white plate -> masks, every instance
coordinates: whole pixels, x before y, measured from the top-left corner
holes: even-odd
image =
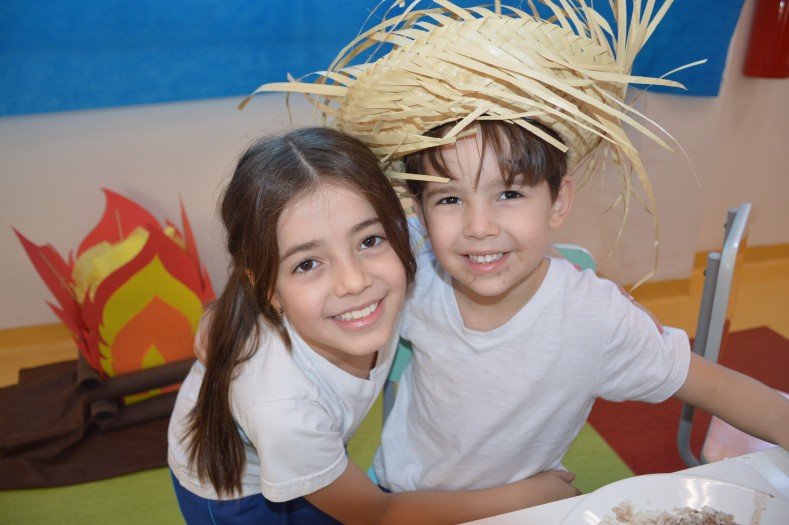
[[[632,477],[606,485],[582,498],[568,513],[562,521],[562,525],[597,525],[608,515],[616,522],[612,508],[627,500],[631,501],[634,511],[670,511],[687,506],[697,509],[707,506],[733,515],[736,521],[743,525],[789,525],[789,502],[741,485],[709,478],[679,474],[656,474]]]

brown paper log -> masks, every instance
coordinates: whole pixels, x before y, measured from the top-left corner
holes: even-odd
[[[101,378],[98,372],[89,365],[80,353],[78,360],[78,391],[90,402],[101,400],[115,400],[125,396],[144,392],[152,389],[161,388],[182,382],[194,362],[193,358],[186,359],[110,378]]]
[[[160,418],[169,417],[173,409],[177,394],[177,392],[170,393],[158,396],[130,405],[125,406],[116,404],[118,409],[115,415],[106,419],[98,419],[92,422],[102,431],[114,430]],[[102,400],[93,404],[102,403]]]
[[[100,428],[105,428],[113,424],[118,417],[121,407],[117,401],[111,400],[97,400],[90,403],[89,424],[92,424]]]

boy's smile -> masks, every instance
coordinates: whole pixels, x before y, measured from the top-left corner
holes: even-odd
[[[480,255],[469,254],[469,258],[473,264],[484,265],[488,265],[492,263],[497,263],[504,258],[505,254],[501,253],[496,254]]]
[[[549,263],[544,257],[549,243],[549,230],[561,226],[572,199],[572,184],[566,179],[556,201],[552,202],[548,185],[544,181],[534,186],[516,184],[508,186],[501,174],[495,155],[488,153],[481,159],[478,137],[472,136],[458,140],[457,144],[442,147],[442,156],[453,179],[446,183],[426,182],[419,215],[424,224],[438,261],[452,277],[456,297],[467,328],[491,329],[504,323],[527,302],[540,286]],[[481,160],[482,166],[478,182],[474,180]]]

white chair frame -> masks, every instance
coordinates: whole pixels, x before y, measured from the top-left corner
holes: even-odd
[[[693,348],[693,352],[713,362],[717,362],[721,348],[726,321],[732,305],[731,297],[734,272],[738,257],[746,242],[748,221],[751,209],[751,203],[743,203],[739,207],[729,209],[724,229],[723,249],[719,252],[712,252],[708,254],[702,297]],[[695,410],[695,406],[683,404],[677,439],[678,450],[684,462],[691,468],[707,462],[703,453],[697,458],[690,449],[690,438]]]

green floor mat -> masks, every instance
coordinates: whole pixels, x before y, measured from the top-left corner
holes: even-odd
[[[169,470],[162,468],[139,472],[102,481],[57,488],[0,491],[1,522],[5,525],[22,525],[52,523],[63,525],[81,525],[89,523],[111,523],[115,525],[134,525],[145,523],[160,525],[183,524],[171,484]],[[577,474],[575,485],[585,493],[617,480],[633,476],[632,472],[591,426],[587,424],[573,443],[564,461],[566,467]],[[381,420],[381,399],[380,396],[348,446],[349,457],[366,472],[371,464],[374,453],[380,442]]]
[[[633,476],[633,472],[619,457],[591,425],[587,423],[573,442],[564,459],[563,463],[567,469],[577,475],[574,485],[584,493],[588,493],[612,482]]]
[[[169,469],[161,468],[143,471],[102,481],[55,488],[0,491],[1,522],[5,525],[53,524],[64,525],[78,525],[108,523],[115,525],[137,525],[142,524],[171,525],[184,525],[175,497],[170,479]]]

